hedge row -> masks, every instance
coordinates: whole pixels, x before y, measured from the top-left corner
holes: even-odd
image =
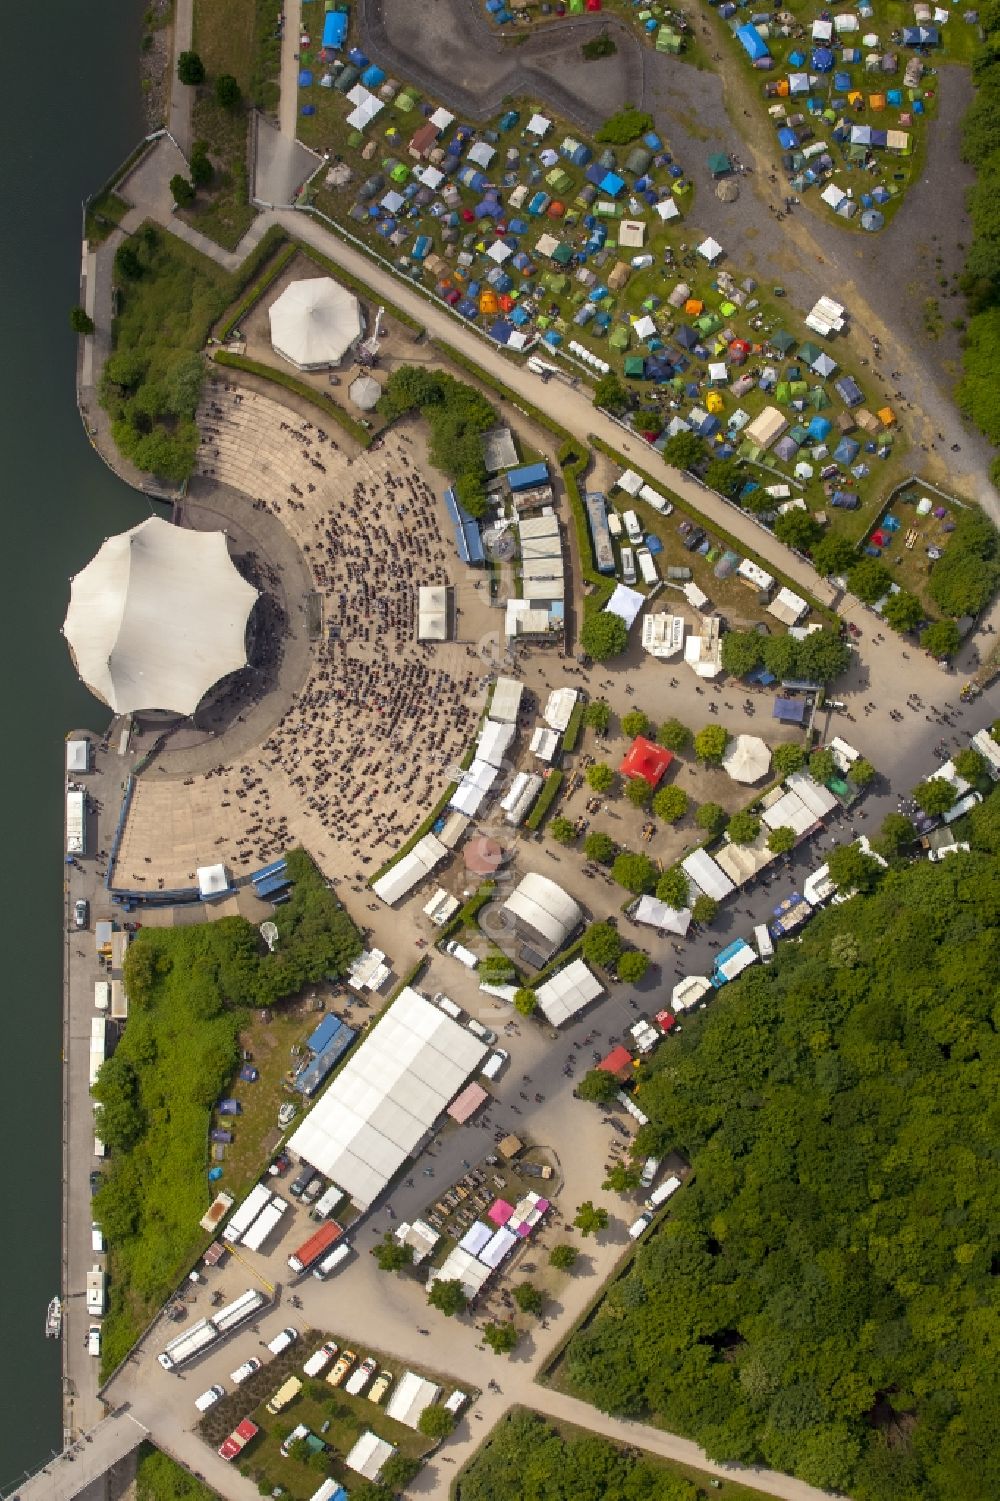
[[[370,446],[373,435],[343,409],[323,393],[286,371],[224,350],[216,350],[213,355],[214,362],[220,365],[240,370],[287,389],[308,402],[337,424],[363,447]]]
[[[581,574],[585,584],[590,586],[584,601],[584,613],[589,614],[603,608],[614,589],[617,581],[615,577],[601,574],[595,565],[591,533],[579,481],[589,464],[589,456],[580,453],[578,445],[569,438],[559,450],[557,456],[563,475],[577,536]]]
[[[576,749],[582,729],[585,710],[585,705],[582,700],[578,700],[573,709],[563,738],[562,751],[568,753]]]
[[[564,775],[560,769],[551,769],[546,779],[537,801],[525,821],[525,827],[530,830],[538,830],[556,798],[560,790]]]
[[[286,243],[283,249],[273,259],[262,274],[253,284],[248,292],[218,330],[218,337],[223,340],[229,337],[253,308],[267,289],[297,253],[298,247],[293,243]]]
[[[377,871],[367,881],[369,888],[386,874],[413,849],[420,839],[432,830],[434,824],[446,809],[458,786],[458,782],[450,782],[441,797],[414,833],[394,855]]]
[[[482,883],[474,894],[443,927],[436,944],[439,948],[441,944],[477,922],[479,912],[492,900],[496,887],[494,881],[487,881]]]

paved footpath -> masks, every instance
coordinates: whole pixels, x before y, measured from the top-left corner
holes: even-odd
[[[109,1416],[93,1428],[87,1436],[66,1450],[17,1488],[17,1501],[70,1501],[88,1487],[100,1481],[114,1465],[133,1452],[148,1435],[148,1430],[128,1413]]]

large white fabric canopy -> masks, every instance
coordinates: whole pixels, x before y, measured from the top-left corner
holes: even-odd
[[[408,986],[374,1026],[290,1139],[290,1151],[344,1189],[361,1209],[366,1209],[383,1190],[489,1051],[478,1038]]]
[[[259,592],[240,575],[230,557],[224,532],[189,531],[152,516],[137,527],[106,540],[96,556],[71,582],[71,600],[62,629],[80,676],[91,691],[117,713],[162,711],[190,716],[207,691],[224,676],[246,665],[246,627]]]
[[[360,305],[357,298],[331,278],[322,277],[292,282],[273,303],[269,312],[271,340],[274,351],[298,368],[306,370],[337,364],[360,337],[363,329]]]

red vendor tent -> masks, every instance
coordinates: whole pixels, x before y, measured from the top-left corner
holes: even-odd
[[[654,788],[658,785],[674,758],[671,752],[640,735],[636,737],[619,768],[620,773],[631,778],[642,777]]]

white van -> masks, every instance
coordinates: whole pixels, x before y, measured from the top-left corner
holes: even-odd
[[[466,967],[472,970],[476,969],[478,962],[477,956],[470,950],[456,940],[448,940],[445,945],[445,952],[456,959]]]
[[[433,1003],[447,1015],[456,1020],[461,1020],[463,1013],[461,1009],[445,993],[439,992],[433,996]]]
[[[320,1375],[338,1353],[338,1347],[334,1341],[328,1341],[311,1355],[305,1362],[303,1366],[303,1372],[306,1376],[313,1377]]]
[[[498,1049],[491,1053],[480,1070],[480,1075],[489,1080],[495,1080],[509,1060],[509,1053],[502,1049]]]
[[[278,1355],[288,1348],[298,1337],[298,1331],[292,1327],[288,1327],[279,1332],[274,1338],[267,1343],[268,1350],[274,1355]]]
[[[609,510],[607,519],[609,532],[616,539],[622,537],[622,522],[617,512]]]
[[[92,1249],[94,1253],[104,1254],[106,1250],[106,1245],[101,1226],[96,1222],[92,1222]]]
[[[319,1280],[323,1280],[345,1262],[351,1254],[351,1247],[346,1244],[342,1244],[337,1247],[314,1268],[312,1275]]]
[[[204,1413],[217,1403],[225,1394],[225,1390],[223,1386],[215,1384],[196,1398],[195,1403],[196,1408],[199,1412]]]
[[[644,540],[641,525],[634,510],[629,509],[623,513],[624,524],[629,538],[632,543],[638,545]]]
[[[659,581],[659,576],[655,561],[649,549],[643,546],[637,549],[636,555],[641,575],[646,584],[653,585]]]
[[[487,1045],[491,1045],[495,1043],[497,1039],[496,1033],[482,1024],[474,1018],[470,1017],[465,1024],[467,1029],[474,1035]]]
[[[640,1179],[640,1187],[647,1189],[651,1188],[660,1166],[660,1159],[654,1156],[650,1156],[645,1159],[641,1172]]]
[[[447,1399],[444,1404],[446,1410],[457,1416],[462,1411],[469,1401],[469,1397],[467,1393],[461,1390],[456,1389]]]
[[[761,961],[765,964],[771,963],[774,953],[773,943],[767,924],[761,924],[754,927],[753,934]]]
[[[626,585],[634,585],[637,578],[634,553],[632,547],[624,546],[621,550],[622,577]]]
[[[636,1240],[640,1238],[651,1222],[652,1217],[650,1212],[647,1211],[629,1226],[628,1234],[631,1239]]]

